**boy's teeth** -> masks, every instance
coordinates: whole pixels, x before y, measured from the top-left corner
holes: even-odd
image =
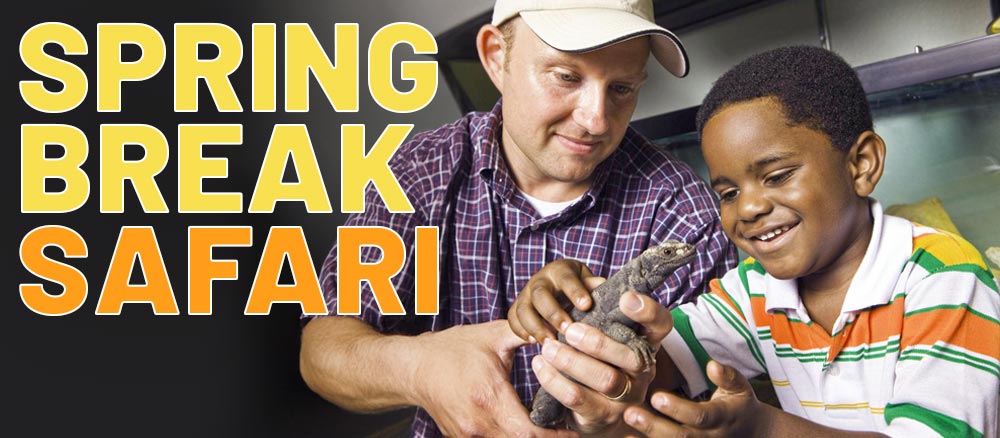
[[[757,238],[762,241],[767,241],[784,232],[790,229],[787,225],[782,227],[774,230],[764,234],[759,235]]]

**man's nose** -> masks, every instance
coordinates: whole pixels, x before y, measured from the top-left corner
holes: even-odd
[[[578,96],[576,107],[574,114],[574,121],[582,127],[586,129],[589,135],[598,136],[605,134],[609,128],[609,124],[607,110],[607,90],[601,85],[595,84],[590,86],[585,87]]]

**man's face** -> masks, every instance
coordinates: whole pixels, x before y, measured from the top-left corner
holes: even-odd
[[[501,92],[503,97],[503,127],[502,138],[505,156],[519,187],[528,193],[552,201],[564,200],[581,195],[589,186],[593,170],[618,147],[636,106],[639,88],[646,78],[645,68],[649,53],[649,37],[640,37],[587,53],[577,54],[561,52],[545,44],[521,20],[514,20],[513,46],[506,53],[507,58]]]
[[[706,123],[702,133],[702,151],[709,169],[712,187],[719,194],[721,221],[725,232],[736,245],[760,262],[772,276],[784,279],[807,277],[857,269],[867,247],[866,230],[870,230],[868,204],[864,197],[855,192],[847,152],[834,149],[827,135],[804,126],[789,126],[779,102],[770,97],[730,105],[717,113]]]

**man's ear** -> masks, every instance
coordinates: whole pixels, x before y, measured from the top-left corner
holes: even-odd
[[[479,57],[484,68],[496,88],[502,92],[504,76],[505,72],[504,67],[507,54],[507,43],[504,38],[502,30],[496,26],[491,24],[486,24],[480,28],[476,38],[476,45]]]
[[[869,130],[862,133],[848,152],[848,160],[855,191],[860,196],[865,197],[870,195],[874,190],[883,173],[885,156],[885,145],[881,137]]]

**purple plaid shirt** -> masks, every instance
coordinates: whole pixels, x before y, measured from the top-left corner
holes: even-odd
[[[415,315],[412,247],[408,247],[404,268],[392,281],[408,314],[404,316],[382,316],[366,282],[362,293],[360,318],[381,332],[414,334],[464,324],[476,324],[506,318],[506,312],[532,274],[549,262],[563,258],[580,259],[598,276],[607,277],[650,245],[672,238],[694,244],[699,254],[694,262],[677,270],[654,295],[666,307],[685,302],[706,290],[710,279],[720,277],[736,264],[736,251],[721,230],[715,196],[689,166],[656,148],[630,127],[618,149],[597,168],[592,188],[579,200],[559,214],[541,218],[519,192],[504,161],[500,143],[501,115],[499,102],[490,113],[471,113],[452,124],[417,135],[400,147],[389,164],[416,210],[408,214],[390,214],[376,191],[369,185],[365,212],[348,217],[345,226],[384,226],[394,230],[407,242],[413,242],[416,226],[440,226],[440,312],[437,316]],[[540,351],[536,344],[517,350],[510,379],[526,407],[539,386],[530,366],[530,359]],[[320,277],[329,310],[336,315],[336,246],[323,264]],[[413,437],[442,436],[431,417],[420,408],[413,423]],[[378,261],[378,250],[362,251],[362,262]]]

